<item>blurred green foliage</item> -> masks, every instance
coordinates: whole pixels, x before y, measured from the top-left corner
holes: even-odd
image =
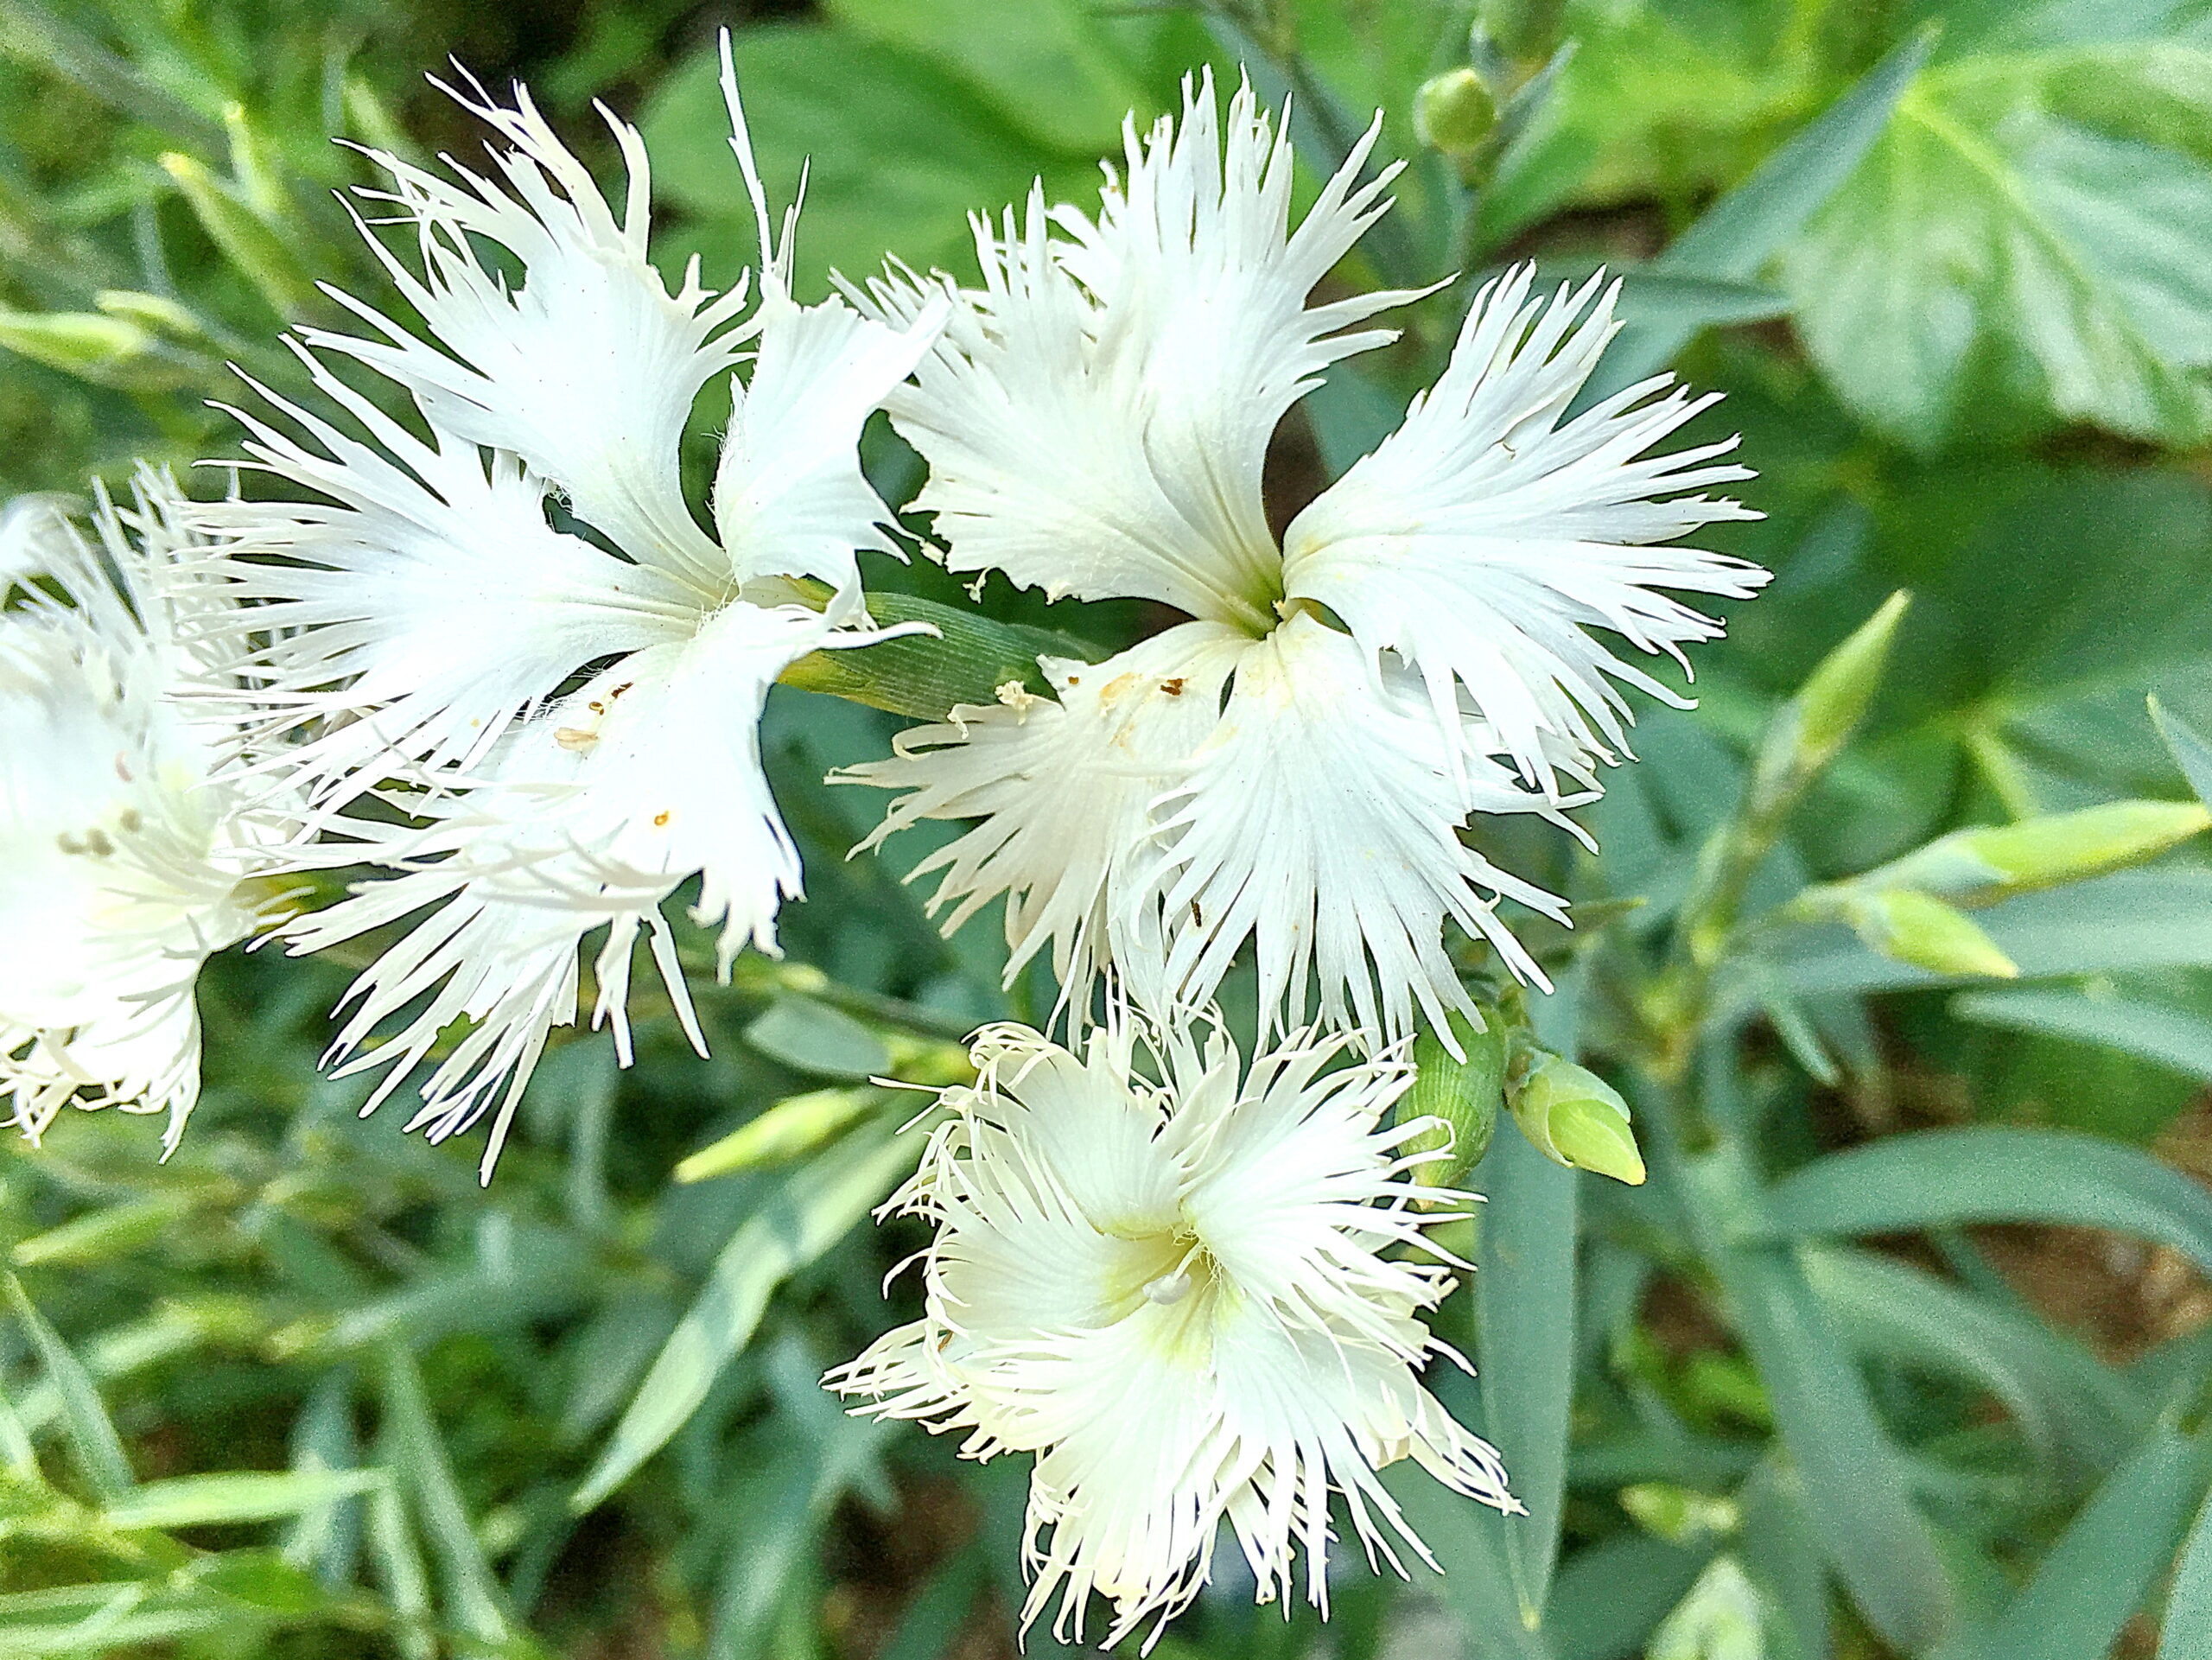
[[[639,118],[653,154],[663,256],[727,283],[753,251],[713,82],[712,29],[727,21],[770,189],[787,200],[808,165],[801,289],[895,257],[965,270],[969,216],[1045,190],[1080,199],[1130,111],[1147,122],[1201,65],[1293,105],[1308,191],[1380,105],[1400,202],[1345,280],[1452,285],[1408,313],[1399,346],[1341,368],[1283,435],[1276,481],[1294,498],[1370,442],[1434,371],[1478,276],[1523,255],[1566,277],[1607,262],[1631,279],[1612,378],[1665,360],[1731,395],[1700,430],[1741,430],[1765,518],[1728,538],[1779,576],[1701,661],[1695,713],[1651,712],[1592,821],[1599,859],[1531,836],[1515,855],[1583,902],[1584,930],[1548,945],[1562,989],[1529,1011],[1543,1046],[1604,1070],[1628,1095],[1654,1180],[1632,1192],[1557,1167],[1507,1132],[1480,1165],[1479,1272],[1439,1318],[1481,1371],[1437,1386],[1503,1449],[1532,1517],[1508,1523],[1413,1480],[1401,1496],[1449,1572],[1340,1586],[1328,1653],[1659,1660],[2053,1660],[2212,1655],[2207,1303],[2212,1224],[2201,1097],[2212,1078],[2212,875],[2197,850],[1975,912],[2018,981],[1972,985],[1877,953],[1844,928],[1762,925],[1809,881],[1841,883],[1948,832],[2136,797],[2182,800],[2212,778],[2212,8],[2200,0],[1283,0],[1213,6],[1074,0],[845,0],[741,9],[668,0],[0,0],[0,483],[8,493],[227,454],[228,362],[296,388],[277,330],[378,281],[332,194],[368,175],[334,137],[426,154],[478,142],[423,77],[452,54],[490,83],[524,77],[586,155],[612,163],[594,97]],[[314,1069],[345,965],[232,953],[203,980],[210,1084],[183,1148],[164,1165],[143,1121],[72,1116],[38,1148],[0,1148],[0,1240],[13,1267],[0,1333],[0,1655],[986,1656],[1010,1652],[1024,1470],[960,1465],[946,1443],[845,1418],[813,1381],[906,1308],[878,1282],[915,1237],[861,1223],[900,1174],[914,1097],[865,1080],[949,1081],[969,1025],[1049,1009],[1049,987],[1001,989],[991,921],[943,942],[897,878],[928,850],[927,831],[847,864],[874,806],[820,784],[829,767],[882,753],[896,720],[790,689],[772,698],[765,748],[809,870],[810,902],[785,914],[788,958],[699,989],[713,1061],[647,1017],[630,1072],[588,1037],[550,1056],[492,1186],[463,1148],[429,1149]],[[1914,594],[1863,722],[1829,765],[1775,763],[1813,669],[1897,588]],[[1228,1564],[1157,1653],[1225,1659],[1319,1652],[1311,1612],[1257,1609]],[[1414,130],[1420,86],[1469,66],[1495,91],[1497,134],[1446,156]],[[1114,649],[1137,621],[1129,607],[1045,607],[994,582],[987,608]],[[942,570],[874,562],[872,586],[953,601]],[[892,499],[912,494],[916,464],[886,432],[869,459]]]

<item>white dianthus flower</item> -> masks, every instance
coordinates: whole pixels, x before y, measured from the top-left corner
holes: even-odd
[[[1331,363],[1395,338],[1365,323],[1411,293],[1363,294],[1309,306],[1307,296],[1382,211],[1392,169],[1357,183],[1378,124],[1293,227],[1289,143],[1243,87],[1221,120],[1210,79],[1144,137],[1128,128],[1126,177],[1110,176],[1096,219],[1033,193],[1025,218],[976,226],[983,276],[890,412],[931,469],[917,506],[931,511],[954,570],[998,570],[1051,596],[1150,598],[1194,618],[1102,665],[1048,664],[1058,707],[964,708],[846,778],[904,792],[878,836],[922,817],[990,817],[926,863],[955,924],[1002,893],[1016,969],[1047,944],[1077,1009],[1109,961],[1136,989],[1203,1005],[1244,939],[1255,943],[1265,1008],[1296,1021],[1310,990],[1330,1018],[1398,1034],[1467,1002],[1440,943],[1445,920],[1490,940],[1516,974],[1542,977],[1494,912],[1505,896],[1559,917],[1564,905],[1464,847],[1458,832],[1478,814],[1535,811],[1559,820],[1622,746],[1625,684],[1681,701],[1600,642],[1598,629],[1671,656],[1721,627],[1663,590],[1747,596],[1766,575],[1738,559],[1655,544],[1748,511],[1692,491],[1751,475],[1719,460],[1734,441],[1653,456],[1647,452],[1711,404],[1655,378],[1568,415],[1611,332],[1615,293],[1599,282],[1534,298],[1525,268],[1480,291],[1445,372],[1390,436],[1295,518],[1278,545],[1262,499],[1262,466],[1274,427]],[[887,319],[913,315],[943,289],[899,275],[874,283],[866,302]],[[1043,817],[1132,827],[1136,837],[1036,834]],[[1124,943],[1149,940],[1154,962],[1125,959]]]
[[[925,1312],[825,1380],[871,1412],[965,1433],[968,1456],[1032,1453],[1025,1626],[1057,1601],[1054,1629],[1079,1638],[1092,1590],[1116,1605],[1108,1645],[1185,1607],[1209,1577],[1215,1533],[1225,1519],[1267,1601],[1287,1596],[1301,1552],[1307,1598],[1325,1609],[1332,1501],[1339,1501],[1368,1556],[1400,1567],[1399,1543],[1430,1561],[1376,1472],[1408,1457],[1458,1492],[1516,1513],[1497,1453],[1454,1421],[1417,1376],[1440,1345],[1418,1318],[1452,1288],[1446,1268],[1395,1253],[1447,1213],[1414,1211],[1402,1146],[1433,1119],[1384,1129],[1381,1119],[1414,1078],[1401,1052],[1330,1071],[1344,1041],[1301,1032],[1257,1057],[1249,1072],[1224,1035],[1117,1022],[1092,1031],[1080,1055],[1018,1025],[986,1028],[974,1041],[978,1082],[940,1097],[946,1112],[914,1177],[887,1207],[919,1215],[937,1229],[923,1262]],[[1141,1042],[1164,1074],[1155,1084],[1133,1066]]]
[[[194,986],[205,958],[251,932],[258,910],[239,885],[263,863],[254,849],[276,833],[226,778],[235,735],[182,695],[200,687],[209,667],[195,646],[188,614],[220,602],[200,589],[172,582],[171,562],[188,543],[181,499],[167,477],[147,472],[126,507],[101,496],[92,517],[96,549],[48,498],[23,498],[0,512],[0,600],[20,580],[20,601],[0,613],[0,917],[10,946],[0,957],[0,1094],[15,1125],[35,1141],[66,1104],[168,1115],[165,1146],[174,1148],[200,1092],[200,1031]]]
[[[767,687],[799,656],[885,638],[867,625],[855,551],[896,550],[857,457],[861,427],[935,338],[941,308],[886,328],[840,301],[802,308],[789,295],[791,223],[775,239],[747,138],[725,39],[724,80],[740,174],[753,201],[762,253],[760,304],[745,316],[746,285],[717,298],[690,271],[673,296],[647,258],[648,173],[637,133],[608,114],[630,173],[620,219],[518,87],[514,109],[456,93],[505,140],[491,178],[452,165],[452,180],[378,155],[395,187],[370,195],[412,229],[422,274],[378,245],[379,256],[429,329],[427,340],[344,295],[381,338],[311,332],[308,345],[369,364],[411,393],[428,438],[391,418],[303,352],[317,387],[367,438],[270,396],[306,441],[249,415],[251,466],[313,493],[312,499],[221,503],[206,514],[224,544],[214,565],[251,606],[239,651],[264,721],[294,740],[281,759],[327,839],[296,854],[302,867],[370,861],[403,872],[289,927],[294,950],[316,950],[428,909],[358,980],[334,1055],[384,1071],[372,1108],[465,1017],[472,1023],[434,1072],[415,1123],[438,1138],[467,1128],[500,1099],[485,1170],[551,1027],[576,1019],[583,938],[603,926],[595,1012],[629,1059],[625,1002],[632,947],[645,936],[691,1041],[702,1045],[660,906],[696,877],[696,920],[718,931],[722,969],[749,942],[772,951],[779,902],[801,892],[800,862],[762,773],[756,728]],[[695,519],[681,490],[678,447],[697,392],[746,362],[714,481],[712,535]],[[518,283],[483,263],[480,244],[505,249],[522,267]],[[420,1004],[397,1037],[365,1049],[384,1021]],[[378,792],[385,811],[339,811]]]

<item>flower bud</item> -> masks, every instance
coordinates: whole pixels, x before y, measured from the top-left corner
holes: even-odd
[[[271,226],[237,197],[196,158],[172,151],[161,156],[161,165],[175,181],[204,230],[233,266],[245,277],[281,316],[290,317],[313,307],[315,293],[294,253]]]
[[[825,1143],[883,1103],[887,1092],[871,1086],[823,1089],[789,1097],[766,1109],[735,1131],[683,1160],[673,1174],[677,1183],[696,1183],[739,1171],[789,1162]]]
[[[1510,1100],[1512,1114],[1523,1135],[1547,1157],[1567,1167],[1589,1170],[1632,1186],[1643,1183],[1647,1170],[1633,1135],[1628,1107],[1618,1093],[1596,1074],[1557,1055],[1540,1053]]]
[[[111,317],[136,323],[157,334],[186,340],[204,340],[207,333],[200,319],[186,307],[163,296],[130,289],[104,289],[95,295],[94,302],[99,310]]]
[[[1497,130],[1499,112],[1497,100],[1489,85],[1476,69],[1464,66],[1428,80],[1416,91],[1414,105],[1415,131],[1423,143],[1458,160],[1478,152]]]
[[[1892,595],[1872,616],[1826,656],[1770,727],[1757,764],[1755,793],[1763,800],[1783,798],[1827,766],[1861,722],[1880,683],[1897,627],[1910,602],[1910,595],[1902,590]]]
[[[1967,903],[1989,903],[2027,891],[2086,879],[2152,859],[2212,825],[2212,815],[2200,804],[2132,799],[2070,812],[2042,816],[2006,825],[1980,827],[1955,831],[1857,880],[1861,886],[1916,889]]]
[[[2016,977],[2019,970],[1987,934],[1964,913],[1941,900],[1914,889],[1843,890],[1840,912],[1868,948],[1885,957],[1942,975]]]
[[[0,308],[0,346],[48,366],[97,384],[137,388],[176,384],[176,366],[154,355],[156,339],[134,320],[89,312],[35,313]]]
[[[1497,1010],[1485,1008],[1480,1030],[1460,1014],[1449,1016],[1451,1035],[1464,1058],[1455,1058],[1439,1033],[1424,1027],[1413,1049],[1417,1079],[1397,1105],[1400,1122],[1428,1116],[1440,1121],[1405,1142],[1402,1150],[1408,1154],[1433,1152],[1438,1155],[1411,1167],[1415,1182],[1427,1188],[1452,1188],[1484,1156],[1493,1135],[1503,1097],[1510,1041],[1506,1021]],[[1435,1208],[1445,1200],[1416,1199],[1424,1208]]]

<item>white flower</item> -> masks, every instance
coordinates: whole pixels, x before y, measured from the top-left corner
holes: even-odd
[[[1079,1638],[1090,1591],[1116,1605],[1107,1645],[1185,1606],[1208,1577],[1216,1530],[1225,1518],[1267,1600],[1290,1593],[1294,1557],[1303,1551],[1307,1598],[1325,1610],[1332,1498],[1340,1498],[1363,1549],[1399,1568],[1398,1541],[1432,1561],[1376,1474],[1408,1456],[1455,1491],[1515,1513],[1497,1453],[1457,1424],[1417,1377],[1431,1354],[1451,1354],[1419,1320],[1453,1285],[1446,1269],[1395,1253],[1441,1216],[1411,1210],[1401,1144],[1433,1120],[1383,1129],[1381,1117],[1413,1080],[1401,1052],[1327,1072],[1342,1043],[1300,1033],[1243,1070],[1240,1055],[1217,1028],[1201,1047],[1187,1025],[1142,1034],[1165,1077],[1155,1085],[1133,1069],[1137,1027],[1095,1028],[1080,1056],[1020,1026],[988,1027],[975,1041],[978,1083],[940,1097],[950,1117],[936,1132],[916,1175],[888,1206],[925,1217],[938,1231],[923,1262],[925,1313],[825,1380],[871,1412],[965,1433],[965,1454],[1033,1453],[1025,1626],[1057,1600],[1056,1631]]]
[[[1087,1010],[1094,974],[1112,960],[1142,1000],[1205,1004],[1244,941],[1256,947],[1266,1019],[1301,1020],[1310,992],[1331,1020],[1404,1033],[1414,1014],[1468,1007],[1440,941],[1444,920],[1489,941],[1516,975],[1542,977],[1495,913],[1503,897],[1563,918],[1562,903],[1461,844],[1482,814],[1535,811],[1555,819],[1594,792],[1593,768],[1621,747],[1624,683],[1681,701],[1600,643],[1598,628],[1671,655],[1720,628],[1663,590],[1748,595],[1766,573],[1711,552],[1646,545],[1747,511],[1691,492],[1750,475],[1716,459],[1732,442],[1654,457],[1646,452],[1710,404],[1649,380],[1571,418],[1567,412],[1611,333],[1614,294],[1599,283],[1533,299],[1527,269],[1482,289],[1444,376],[1387,441],[1273,537],[1260,485],[1273,429],[1329,363],[1393,338],[1361,324],[1411,294],[1371,293],[1309,306],[1308,294],[1380,212],[1392,169],[1360,186],[1372,128],[1298,226],[1289,225],[1290,146],[1243,86],[1221,120],[1210,80],[1145,137],[1128,129],[1126,180],[1109,179],[1096,219],[1033,195],[1025,218],[977,230],[982,281],[890,411],[931,468],[923,493],[955,570],[999,570],[1052,596],[1151,598],[1194,618],[1102,665],[1047,665],[1063,708],[964,709],[846,778],[901,792],[879,836],[922,817],[987,816],[985,824],[928,861],[952,926],[1001,893],[1015,970],[1049,944],[1072,1009]],[[938,289],[902,274],[875,283],[865,302],[887,319],[914,315]]]
[[[373,366],[410,391],[429,437],[390,417],[303,350],[315,386],[362,434],[264,392],[302,437],[247,414],[249,464],[314,494],[294,501],[231,500],[205,511],[223,546],[213,565],[249,607],[237,650],[264,721],[292,741],[281,759],[327,838],[294,855],[302,868],[373,861],[403,872],[289,928],[295,950],[315,950],[429,909],[356,983],[334,1057],[386,1070],[370,1106],[393,1091],[458,1016],[472,1021],[434,1072],[417,1121],[438,1138],[470,1126],[505,1089],[485,1170],[551,1027],[575,1020],[583,937],[603,926],[594,1023],[611,1020],[627,1062],[624,1006],[632,946],[645,935],[693,1043],[700,1043],[660,905],[696,876],[695,919],[718,932],[722,970],[748,942],[774,951],[777,908],[800,891],[800,865],[760,770],[756,727],[768,685],[800,655],[879,640],[862,608],[856,550],[896,550],[857,458],[861,426],[934,340],[942,306],[889,328],[838,301],[801,308],[788,293],[791,225],[774,245],[724,43],[724,78],[737,157],[763,239],[760,304],[741,318],[744,291],[713,297],[692,270],[672,298],[646,257],[647,177],[636,132],[608,116],[631,172],[620,221],[518,88],[514,110],[464,98],[512,147],[494,153],[496,180],[454,168],[458,183],[381,156],[424,270],[378,251],[435,338],[423,340],[354,300],[382,340],[315,333],[312,344]],[[679,442],[702,385],[746,361],[715,480],[712,535],[694,518],[680,489]],[[480,263],[478,239],[503,246],[523,267],[518,284]],[[414,1008],[398,1036],[372,1048],[378,1027]],[[339,813],[371,795],[392,811]],[[580,527],[548,511],[556,494]]]
[[[0,512],[0,599],[10,577],[24,579],[21,603],[0,613],[0,922],[9,943],[0,959],[0,1100],[12,1107],[11,1122],[35,1141],[65,1104],[168,1115],[165,1146],[174,1148],[200,1091],[200,1030],[193,989],[204,959],[251,931],[257,912],[238,885],[257,865],[251,848],[269,835],[223,773],[232,735],[191,718],[185,697],[207,669],[191,646],[184,613],[215,601],[166,580],[168,564],[186,543],[181,500],[167,478],[146,473],[128,508],[100,497],[92,520],[101,547],[91,547],[49,499],[25,499]]]

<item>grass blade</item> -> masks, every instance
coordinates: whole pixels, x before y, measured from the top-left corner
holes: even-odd
[[[74,1458],[89,1486],[104,1503],[118,1499],[130,1490],[135,1481],[123,1445],[87,1370],[34,1306],[14,1274],[0,1275],[0,1287],[31,1337],[49,1381],[60,1397],[67,1434]]]

